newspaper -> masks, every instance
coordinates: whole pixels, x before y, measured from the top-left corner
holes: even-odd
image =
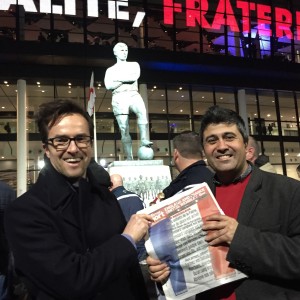
[[[203,183],[196,185],[190,189],[138,212],[139,213],[146,213],[152,216],[154,222],[151,226],[145,244],[148,254],[152,257],[169,264],[171,271],[168,281],[162,286],[167,300],[175,300],[185,299],[209,289],[234,281],[247,277],[244,274],[230,267],[226,259],[228,247],[224,246],[212,247],[205,240],[205,232],[202,230],[203,220],[206,216],[217,213],[224,214],[207,184]]]

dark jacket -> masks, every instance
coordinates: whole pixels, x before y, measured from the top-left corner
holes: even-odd
[[[65,177],[55,171],[50,164],[40,174],[36,184],[27,192],[13,202],[7,209],[5,216],[5,227],[8,239],[14,255],[16,270],[20,274],[34,296],[33,299],[46,300],[51,299],[82,300],[93,299],[97,300],[118,299],[139,300],[147,298],[143,283],[143,279],[139,268],[136,249],[127,238],[121,235],[126,223],[117,201],[107,188],[100,186],[94,176],[88,171],[88,180],[80,179],[78,190],[69,184]]]
[[[191,185],[198,184],[209,181],[213,177],[213,173],[208,169],[204,161],[200,160],[184,169],[170,184],[170,185],[163,190],[164,196],[165,199],[169,198],[177,193],[183,189]]]
[[[142,199],[136,194],[125,189],[124,186],[119,186],[112,190],[112,192],[116,197],[119,203],[126,220],[128,222],[131,216],[141,210],[144,209],[144,205]],[[145,242],[143,238],[141,241],[140,241],[136,244],[137,248],[138,256],[139,261],[146,259],[147,255],[145,247]]]
[[[300,184],[300,183],[293,179],[280,175],[265,172],[254,167],[252,174],[247,186],[242,200],[237,219],[239,224],[229,249],[227,259],[233,267],[247,274],[249,278],[242,281],[240,285],[235,289],[237,300],[282,300],[286,299],[293,300],[300,300]],[[209,292],[205,292],[198,295],[197,299],[210,299]]]
[[[7,274],[8,260],[8,247],[6,238],[4,232],[4,212],[7,206],[16,198],[16,194],[14,190],[7,184],[1,181],[0,182],[0,274]]]

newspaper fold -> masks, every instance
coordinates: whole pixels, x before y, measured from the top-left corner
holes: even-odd
[[[185,299],[209,289],[234,281],[247,277],[244,274],[230,267],[226,259],[228,247],[224,246],[212,247],[205,241],[205,232],[202,231],[203,220],[209,215],[217,213],[224,214],[211,191],[206,183],[202,183],[184,192],[177,194],[170,198],[155,205],[138,212],[148,214],[152,216],[155,222],[151,225],[147,239],[145,243],[146,249],[150,256],[164,262],[167,262],[170,267],[171,271],[168,281],[162,286],[167,300],[178,300]]]

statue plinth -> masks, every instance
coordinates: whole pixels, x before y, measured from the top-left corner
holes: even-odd
[[[134,192],[140,196],[143,200],[147,208],[150,202],[152,202],[163,189],[168,186],[171,181],[171,175],[169,166],[164,165],[162,160],[129,160],[127,161],[116,161],[112,163],[108,166],[108,170],[109,174],[120,174],[123,178],[124,187],[130,191]]]

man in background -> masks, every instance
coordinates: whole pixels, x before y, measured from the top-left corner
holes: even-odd
[[[126,190],[123,184],[123,180],[121,175],[117,174],[113,174],[110,176],[111,180],[111,185],[110,190],[116,197],[120,205],[127,222],[130,218],[134,214],[138,211],[144,209],[144,204],[141,198],[136,194],[130,191]],[[140,240],[137,244],[138,257],[140,265],[144,278],[148,294],[150,300],[154,300],[158,299],[158,292],[156,288],[155,284],[150,278],[146,262],[147,253],[144,244],[144,240]]]
[[[259,143],[256,141],[254,137],[250,136],[249,135],[248,144],[246,150],[247,151],[246,155],[246,159],[254,164],[259,168],[264,171],[266,171],[272,173],[277,173],[276,169],[275,168],[269,161],[269,157],[263,154],[259,155],[260,151]]]
[[[190,131],[185,131],[174,137],[173,142],[173,162],[176,168],[179,172],[178,176],[170,183],[170,185],[163,190],[164,198],[165,199],[169,198],[174,195],[180,191],[191,187],[196,184],[199,184],[206,181],[214,175],[208,168],[203,158],[202,150],[199,136],[197,133]]]
[[[4,182],[0,181],[0,300],[6,299],[7,293],[7,278],[8,268],[9,254],[9,250],[4,230],[4,212],[9,203],[10,203],[16,198],[16,194],[14,190],[10,186]]]

